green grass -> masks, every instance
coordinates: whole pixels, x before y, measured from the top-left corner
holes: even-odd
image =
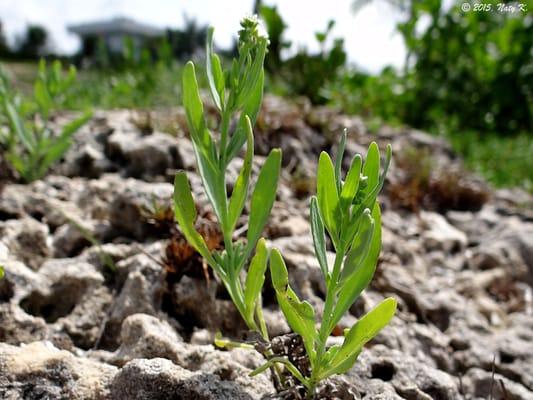
[[[74,90],[74,96],[66,107],[74,109],[83,109],[88,103],[95,108],[107,109],[120,108],[150,108],[175,105],[179,103],[181,96],[181,82],[182,66],[177,64],[170,67],[155,64],[151,70],[135,69],[120,71],[92,70],[80,71],[79,84]]]
[[[64,109],[77,110],[82,110],[88,107],[99,109],[130,108],[149,108],[171,106],[177,106],[181,100],[181,86],[182,64],[174,63],[170,66],[156,63],[145,67],[136,67],[124,70],[101,70],[97,69],[79,70],[77,83],[63,105]],[[2,66],[6,69],[14,87],[27,96],[33,96],[33,83],[37,76],[37,62],[6,62],[2,61]]]
[[[454,149],[464,157],[466,166],[483,176],[495,187],[520,187],[533,193],[533,141],[532,134],[525,132],[518,135],[508,136],[500,136],[496,134],[481,134],[474,132],[466,132],[447,135]]]
[[[155,65],[151,68],[140,68],[122,71],[100,70],[80,70],[78,76],[78,82],[70,99],[64,108],[82,110],[89,106],[102,109],[125,108],[149,108],[175,106],[181,103],[181,77],[183,68],[181,64],[176,63],[171,66]],[[532,134],[527,132],[518,135],[508,136],[467,131],[445,134],[455,150],[464,157],[466,166],[484,177],[495,187],[520,187],[533,193],[533,145]],[[37,64],[33,62],[2,62],[14,80],[14,86],[27,95],[32,95],[32,85],[37,73]],[[366,118],[370,128],[377,126],[386,121],[372,113]],[[275,92],[277,87],[272,78],[267,76],[267,87]],[[345,81],[340,89],[343,93],[350,92]],[[204,73],[200,70],[199,78],[203,78]],[[200,85],[205,86],[207,82],[201,81]],[[340,108],[346,108],[347,104],[342,104]],[[399,121],[388,121],[396,125]],[[278,88],[277,92],[284,92]],[[361,110],[359,106],[354,110]]]
[[[4,69],[13,85],[14,88],[22,92],[23,94],[32,96],[33,92],[33,85],[38,73],[38,62],[32,61],[8,61],[0,60],[0,64]]]

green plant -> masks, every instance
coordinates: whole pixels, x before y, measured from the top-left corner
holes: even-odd
[[[50,167],[61,158],[71,145],[71,139],[75,132],[91,118],[91,112],[87,111],[82,115],[64,126],[59,134],[54,133],[49,123],[50,113],[65,102],[67,93],[75,81],[76,72],[73,66],[65,77],[59,61],[54,62],[51,68],[47,68],[45,61],[41,60],[39,67],[39,73],[34,85],[34,94],[33,101],[25,104],[11,91],[5,74],[0,70],[0,93],[2,104],[0,105],[1,117],[8,125],[8,131],[3,133],[0,140],[6,151],[6,158],[24,181],[29,182],[39,179],[45,175]]]
[[[0,265],[0,279],[4,279],[3,278],[5,274],[3,266]]]
[[[533,159],[531,155],[533,151],[533,143],[530,132],[525,132],[515,135],[504,137],[496,133],[487,132],[482,134],[478,132],[459,132],[456,134],[448,135],[451,143],[455,150],[462,154],[465,159],[466,166],[484,175],[488,182],[496,186],[519,186],[533,194],[533,177],[531,172],[533,168]]]
[[[326,152],[321,154],[318,167],[317,194],[311,201],[311,223],[316,255],[327,286],[326,302],[320,330],[315,329],[315,312],[310,304],[299,299],[289,285],[287,268],[279,251],[267,249],[265,240],[260,238],[273,204],[281,165],[281,152],[277,149],[272,150],[261,169],[251,196],[246,242],[233,240],[234,231],[247,199],[254,152],[252,127],[260,107],[263,87],[263,64],[268,40],[258,33],[257,20],[246,17],[241,24],[243,28],[239,33],[239,57],[224,76],[219,60],[212,50],[212,28],[208,32],[206,64],[210,93],[221,117],[220,136],[217,141],[207,127],[193,63],[185,65],[183,80],[183,97],[191,137],[202,182],[221,229],[224,243],[223,250],[210,250],[195,224],[197,213],[188,179],[184,172],[177,173],[175,178],[174,205],[175,217],[186,239],[205,259],[222,282],[249,329],[260,334],[265,342],[269,342],[267,328],[263,317],[261,293],[269,260],[272,282],[279,305],[293,331],[302,337],[311,368],[309,372],[300,370],[286,358],[277,356],[268,347],[228,342],[217,335],[215,343],[227,347],[257,348],[268,360],[251,375],[257,374],[271,367],[276,383],[283,378],[282,365],[304,385],[310,397],[314,395],[317,384],[331,375],[346,372],[354,363],[364,344],[372,338],[391,320],[396,308],[396,301],[391,298],[386,299],[345,332],[345,343],[327,348],[327,339],[339,321],[370,282],[375,270],[381,243],[380,209],[376,199],[382,187],[391,157],[391,147],[387,147],[387,159],[384,171],[380,176],[380,156],[377,144],[371,143],[364,165],[360,155],[355,156],[344,182],[340,174],[346,136],[342,139],[335,167]],[[226,189],[226,168],[245,143],[247,143],[243,166],[229,198]],[[326,257],[326,230],[334,246],[336,254],[333,270],[329,268]],[[254,248],[256,253],[251,260],[244,281],[240,275]],[[229,130],[232,116],[239,111],[240,115],[233,134]]]
[[[409,19],[397,26],[404,39],[412,67],[407,78],[409,95],[408,102],[405,106],[405,121],[415,126],[432,126],[444,120],[452,130],[476,130],[484,132],[496,132],[502,135],[531,131],[533,127],[533,79],[531,49],[533,45],[529,12],[517,9],[513,12],[497,12],[501,2],[494,0],[484,2],[485,12],[462,12],[461,7],[463,1],[456,0],[450,7],[445,7],[443,0],[432,0],[424,2],[408,1]],[[425,18],[428,23],[425,30],[418,29],[420,20]]]
[[[259,240],[275,199],[277,185],[281,164],[281,153],[279,149],[272,150],[261,169],[251,196],[246,243],[234,241],[233,234],[248,197],[254,152],[253,134],[252,129],[262,101],[264,76],[263,65],[269,39],[259,33],[257,19],[250,17],[242,20],[239,35],[239,58],[234,59],[230,70],[224,74],[219,58],[213,51],[213,28],[209,29],[206,50],[206,68],[211,96],[221,116],[220,137],[217,141],[207,127],[193,63],[187,63],[183,75],[183,100],[198,167],[204,188],[218,220],[224,241],[224,250],[210,252],[203,238],[195,228],[196,210],[190,187],[185,172],[180,172],[176,175],[174,196],[175,216],[184,235],[194,248],[201,254],[223,283],[240,314],[250,329],[259,333],[268,341],[268,335],[262,314],[261,290],[267,265],[267,250],[264,240]],[[226,170],[228,165],[237,155],[246,142],[246,153],[243,166],[229,197],[226,188]],[[245,282],[241,278],[241,272],[255,247],[257,251],[250,264]],[[231,119],[240,111],[240,116],[234,131],[230,132]]]
[[[383,172],[380,176],[380,154],[375,142],[370,145],[364,164],[359,154],[354,157],[344,182],[341,175],[341,167],[346,135],[343,135],[335,167],[327,153],[321,152],[317,173],[317,195],[311,198],[311,225],[315,251],[327,288],[326,298],[320,328],[316,328],[315,310],[308,302],[300,300],[289,284],[287,269],[279,251],[275,248],[270,255],[270,271],[278,303],[292,330],[301,336],[309,360],[310,372],[307,376],[287,359],[282,357],[273,357],[253,373],[255,374],[276,363],[282,363],[305,386],[311,398],[314,394],[317,383],[331,375],[344,373],[353,366],[365,343],[374,337],[392,318],[396,309],[396,301],[392,298],[387,298],[364,316],[352,328],[344,330],[344,343],[327,348],[327,340],[341,318],[349,309],[364,289],[369,285],[375,270],[381,246],[381,222],[380,209],[376,199],[382,187],[391,157],[391,149],[388,145],[386,163]],[[333,268],[329,267],[326,255],[326,230],[336,252]]]

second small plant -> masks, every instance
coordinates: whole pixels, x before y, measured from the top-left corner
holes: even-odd
[[[65,125],[60,132],[54,132],[49,122],[50,115],[62,102],[76,79],[76,71],[73,66],[65,75],[59,61],[54,62],[51,67],[47,67],[45,61],[41,60],[39,67],[38,76],[34,84],[34,95],[33,100],[24,104],[20,97],[15,94],[9,84],[6,74],[0,68],[0,122],[7,124],[7,131],[0,131],[0,145],[5,148],[5,155],[7,159],[23,181],[30,182],[42,178],[55,163],[60,160],[72,144],[72,136],[92,117],[89,111]]]
[[[343,181],[341,170],[346,135],[342,135],[335,166],[326,152],[322,152],[319,159],[317,174],[317,195],[312,197],[310,214],[312,234],[316,256],[327,288],[324,308],[319,325],[314,309],[308,302],[300,300],[289,284],[288,272],[281,253],[276,249],[272,250],[270,257],[270,272],[278,303],[289,325],[302,339],[309,363],[309,371],[301,371],[286,357],[274,357],[253,373],[258,373],[275,364],[283,364],[291,374],[295,376],[307,390],[308,396],[312,397],[318,384],[329,376],[347,372],[354,364],[364,345],[389,323],[396,310],[396,301],[392,298],[387,298],[361,318],[350,328],[345,330],[343,344],[327,347],[327,340],[339,322],[370,282],[375,272],[381,245],[381,215],[377,197],[382,187],[391,157],[391,147],[387,147],[386,164],[380,176],[380,156],[377,144],[371,143],[364,164],[360,155],[354,157]],[[326,255],[326,231],[335,249],[335,260],[331,267]]]

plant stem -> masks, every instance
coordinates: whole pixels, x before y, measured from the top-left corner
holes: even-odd
[[[319,333],[319,338],[315,364],[313,367],[312,375],[310,381],[313,388],[315,384],[317,375],[320,371],[316,366],[321,366],[321,360],[325,352],[325,348],[327,339],[331,333],[329,328],[331,316],[333,310],[336,294],[336,287],[340,272],[341,266],[344,256],[344,249],[339,248],[336,254],[332,274],[327,287],[326,301],[324,308],[323,316]]]
[[[265,341],[269,342],[269,337],[267,328],[262,308],[262,298],[261,294],[259,294],[259,298],[256,304],[256,314],[259,324],[260,331],[261,335]]]
[[[262,308],[262,296],[259,294],[259,298],[256,304],[256,316],[258,320],[259,324],[259,331],[261,335],[266,342],[270,342],[267,328]],[[285,380],[279,365],[275,364],[270,368],[270,370],[273,376],[274,383],[280,384],[280,388],[285,386]],[[264,356],[268,359],[274,356],[274,353],[270,349],[265,352]]]

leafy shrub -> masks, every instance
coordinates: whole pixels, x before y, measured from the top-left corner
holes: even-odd
[[[39,25],[32,25],[27,25],[24,35],[20,38],[16,44],[15,49],[12,53],[13,56],[24,59],[32,59],[36,60],[43,55],[43,53],[49,43],[49,36],[47,30],[43,27]]]
[[[8,130],[1,132],[0,142],[5,151],[5,156],[24,182],[31,182],[44,176],[52,165],[60,159],[72,144],[71,139],[78,129],[90,119],[91,113],[87,112],[64,126],[59,134],[54,134],[49,123],[50,113],[66,101],[67,93],[74,82],[76,77],[76,71],[72,66],[67,75],[63,74],[59,60],[48,69],[43,59],[39,66],[39,73],[34,85],[34,92],[33,101],[25,104],[20,98],[11,91],[6,76],[0,70],[0,93],[2,100],[0,121],[8,126]]]
[[[334,92],[332,96],[337,104],[342,104],[349,112],[371,113],[388,121],[398,121],[415,127],[428,129],[443,128],[448,132],[467,131],[491,132],[505,135],[533,130],[533,74],[531,50],[533,46],[532,24],[530,16],[525,11],[501,12],[497,10],[499,2],[492,0],[476,6],[492,7],[492,11],[476,12],[462,12],[461,7],[463,1],[456,0],[450,7],[445,7],[442,0],[394,2],[405,15],[405,19],[396,26],[403,37],[408,53],[404,70],[399,72],[387,67],[377,77],[356,71],[349,72],[328,88]]]
[[[331,103],[340,108],[345,112],[351,114],[357,114],[362,116],[368,120],[378,120],[380,126],[383,121],[396,125],[402,123],[403,115],[403,106],[405,87],[401,76],[391,67],[387,67],[378,75],[371,75],[367,73],[358,71],[344,71],[339,74],[337,79],[326,85],[325,91]]]
[[[446,11],[441,0],[432,0],[424,2],[410,2],[410,19],[399,26],[414,65],[408,76],[409,103],[405,107],[405,122],[417,126],[431,126],[447,118],[454,128],[498,132],[504,134],[533,129],[533,68],[531,50],[533,43],[530,15],[525,11],[507,12],[497,12],[499,1],[486,1],[483,5],[492,6],[492,12],[462,12],[461,7],[462,1],[456,1],[450,9]],[[428,28],[421,32],[415,28],[423,17],[429,21]]]

